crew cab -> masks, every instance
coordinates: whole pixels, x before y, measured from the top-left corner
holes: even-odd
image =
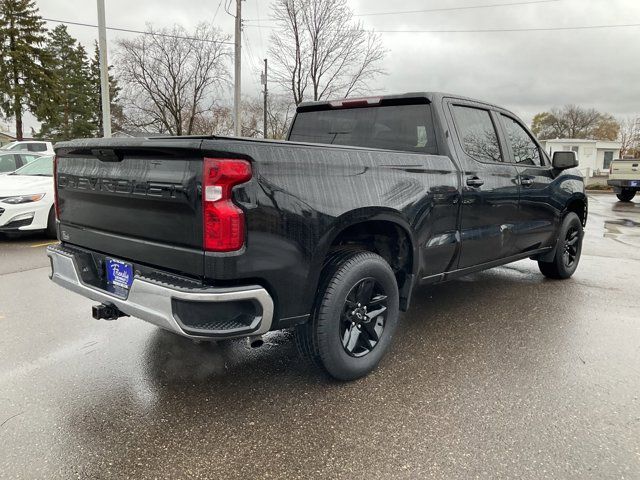
[[[493,104],[441,93],[415,93],[372,98],[306,103],[299,105],[286,141],[212,137],[77,140],[56,145],[57,218],[60,244],[48,248],[54,282],[97,302],[92,316],[111,320],[128,314],[194,340],[246,337],[257,339],[270,330],[294,328],[300,352],[337,379],[356,379],[373,370],[389,346],[398,324],[399,312],[408,310],[414,286],[450,280],[470,273],[527,258],[537,261],[543,275],[555,279],[569,278],[578,267],[588,204],[574,152],[556,152],[551,160],[516,115]]]
[[[609,186],[613,187],[618,199],[623,202],[631,202],[637,191],[640,191],[640,159],[636,158],[624,158],[612,161],[610,168],[610,173],[607,182]]]

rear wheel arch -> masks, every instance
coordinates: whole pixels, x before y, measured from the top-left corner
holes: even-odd
[[[391,267],[396,277],[401,298],[401,309],[407,311],[409,300],[419,266],[419,253],[411,232],[411,226],[400,216],[384,212],[365,218],[353,218],[346,222],[340,222],[340,227],[335,229],[327,235],[322,243],[323,248],[321,253],[317,253],[314,271],[319,273],[314,283],[316,291],[319,280],[319,274],[322,270],[327,258],[330,258],[333,252],[340,249],[349,249],[369,251],[382,257]]]

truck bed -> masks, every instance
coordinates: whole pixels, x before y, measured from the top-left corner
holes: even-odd
[[[304,290],[318,274],[322,256],[316,254],[329,246],[332,234],[359,215],[365,218],[375,209],[376,217],[396,216],[408,226],[430,218],[427,239],[454,232],[457,208],[450,199],[458,194],[459,173],[449,157],[364,148],[277,141],[206,137],[158,138],[144,139],[98,139],[73,141],[57,145],[58,162],[59,236],[64,243],[128,261],[145,268],[157,268],[196,280],[204,286],[229,286],[249,282],[258,283],[272,292],[280,309],[277,316],[283,319],[308,313],[308,303],[314,292]],[[246,245],[241,251],[228,253],[205,252],[202,246],[202,162],[205,157],[246,159],[251,163],[253,175],[250,181],[233,189],[234,201],[244,212],[246,220]],[[455,245],[450,243],[434,243],[429,264],[434,271],[443,271],[453,257]]]

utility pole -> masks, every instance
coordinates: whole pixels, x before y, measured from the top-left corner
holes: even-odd
[[[103,127],[103,136],[107,138],[111,137],[111,124],[110,101],[110,91],[107,52],[106,27],[105,22],[105,4],[104,0],[97,0],[98,20],[99,44],[100,75],[101,83],[101,95]]]
[[[234,91],[234,132],[235,136],[241,136],[241,111],[240,107],[241,97],[241,37],[242,23],[241,6],[242,0],[236,0],[235,33],[235,57],[234,61],[235,65],[235,74],[234,78],[235,82]]]
[[[267,75],[268,71],[267,66],[267,60],[265,57],[264,62],[264,71],[261,76],[261,82],[264,87],[263,95],[264,95],[263,117],[264,133],[264,137],[266,140],[267,136],[267,98],[268,94],[267,81]]]

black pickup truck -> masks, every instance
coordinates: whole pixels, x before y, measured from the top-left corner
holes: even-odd
[[[60,244],[48,248],[54,282],[98,302],[92,311],[95,318],[114,319],[128,314],[194,340],[248,337],[258,343],[260,336],[271,330],[295,328],[299,350],[337,379],[353,379],[371,372],[388,348],[398,323],[399,311],[407,311],[415,285],[436,283],[525,258],[536,260],[543,275],[558,279],[571,277],[579,262],[588,202],[574,152],[556,152],[552,161],[521,121],[512,113],[496,106],[466,98],[436,93],[418,93],[300,104],[287,141],[210,137],[77,140],[56,145],[56,206]]]

